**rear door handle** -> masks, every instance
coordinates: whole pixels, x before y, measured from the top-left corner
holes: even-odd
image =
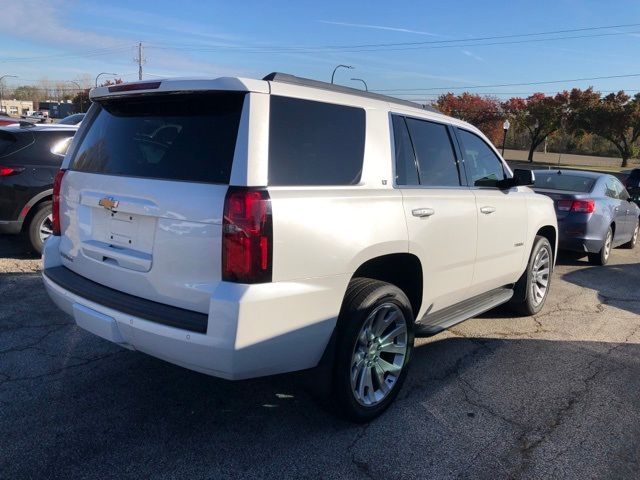
[[[435,214],[435,210],[432,208],[420,208],[416,209],[412,209],[412,215],[416,217],[427,217],[431,216]]]
[[[483,214],[490,214],[496,211],[496,208],[491,206],[483,206],[485,207],[481,207],[480,210]]]

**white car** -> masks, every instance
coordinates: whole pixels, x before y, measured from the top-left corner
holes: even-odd
[[[264,79],[164,80],[117,85],[91,90],[93,104],[71,146],[54,184],[54,234],[45,244],[43,277],[50,296],[81,327],[112,342],[206,374],[235,380],[319,367],[332,373],[331,392],[339,411],[355,421],[366,421],[380,414],[396,397],[407,371],[415,336],[431,335],[507,301],[524,314],[538,313],[547,298],[557,245],[557,224],[552,200],[528,189],[533,180],[530,171],[511,171],[488,140],[474,126],[397,99],[282,74],[272,74]]]

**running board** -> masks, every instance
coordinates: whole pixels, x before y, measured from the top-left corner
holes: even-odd
[[[508,301],[513,297],[514,291],[510,288],[498,288],[441,310],[432,314],[427,314],[415,324],[415,337],[425,337],[434,335],[457,324],[481,314]]]

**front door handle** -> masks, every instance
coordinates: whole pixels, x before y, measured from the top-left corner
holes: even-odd
[[[496,211],[496,208],[491,206],[483,206],[485,207],[481,207],[480,210],[483,214],[490,214]]]
[[[435,214],[435,210],[432,208],[420,208],[416,209],[412,209],[412,215],[416,217],[427,217],[431,216]]]

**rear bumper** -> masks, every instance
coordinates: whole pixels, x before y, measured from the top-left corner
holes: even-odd
[[[604,232],[600,233],[598,232],[600,225],[592,225],[588,222],[589,217],[576,221],[570,221],[566,219],[558,222],[559,232],[559,249],[588,253],[596,253],[601,250],[604,240]]]
[[[21,232],[23,221],[6,221],[0,220],[0,234],[17,234]]]
[[[57,306],[74,318],[79,327],[126,348],[137,350],[178,365],[207,374],[231,380],[249,378],[312,368],[318,364],[335,326],[343,295],[349,280],[348,275],[292,282],[246,285],[220,282],[211,297],[205,332],[192,331],[145,318],[133,310],[120,308],[116,303],[109,304],[95,296],[78,294],[81,290],[57,283],[46,272],[60,266],[58,249],[59,237],[51,237],[45,244],[43,280],[48,293]]]

